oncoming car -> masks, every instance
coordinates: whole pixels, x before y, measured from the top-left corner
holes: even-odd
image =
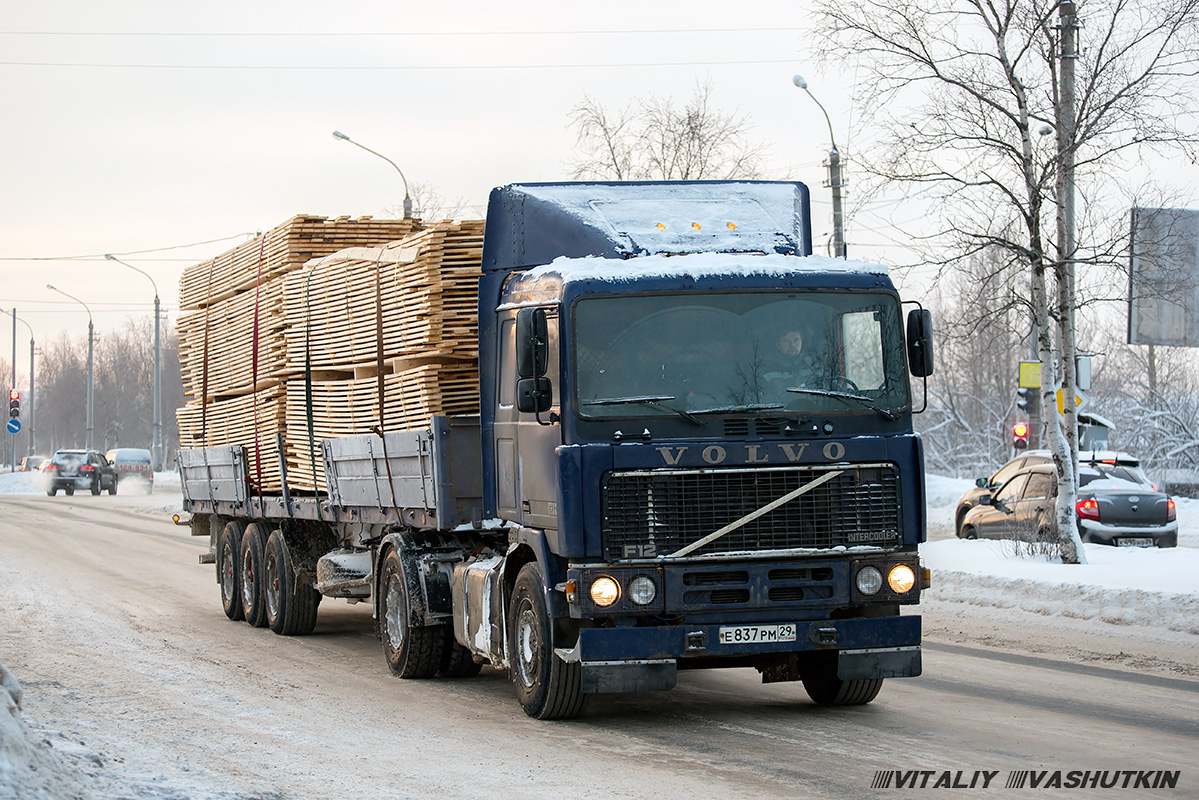
[[[1175,503],[1167,494],[1157,491],[1138,468],[1098,462],[1084,462],[1079,469],[1079,489],[1075,506],[1080,536],[1083,542],[1121,546],[1176,547],[1178,528]],[[1046,541],[1051,537],[1057,488],[1056,470],[1052,464],[1032,464],[1024,467],[1009,478],[993,495],[985,493],[978,497],[978,503],[964,514],[959,534],[961,538],[1008,538],[1026,541]]]
[[[98,495],[105,489],[111,494],[117,494],[117,479],[116,472],[103,454],[93,450],[58,450],[42,468],[42,474],[48,496],[55,496],[58,490],[62,489],[66,495],[73,495],[76,490],[90,490],[93,495]]]

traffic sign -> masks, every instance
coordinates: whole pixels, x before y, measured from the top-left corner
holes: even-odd
[[[1085,403],[1088,398],[1080,390],[1075,389],[1075,404],[1076,408],[1081,408]],[[1057,406],[1060,413],[1064,414],[1064,389],[1059,389],[1056,394]]]
[[[9,419],[6,425],[7,432],[14,435],[20,432],[21,428],[20,419]]]

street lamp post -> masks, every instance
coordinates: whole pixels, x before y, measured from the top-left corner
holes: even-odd
[[[844,234],[842,199],[842,188],[841,161],[829,115],[824,107],[811,92],[805,79],[800,75],[794,75],[793,80],[794,85],[804,90],[818,106],[825,116],[829,129],[831,146],[828,159],[829,182],[832,193],[834,230],[833,234],[834,256],[840,258],[847,258]]]
[[[84,306],[89,318],[88,335],[87,385],[86,394],[86,450],[94,450],[94,418],[93,414],[94,394],[94,330],[92,314],[89,307],[81,300],[47,283],[47,288],[60,294]]]
[[[148,273],[109,254],[105,254],[105,258],[134,270],[149,279],[154,290],[154,358],[152,470],[156,472],[162,470],[163,448],[162,423],[160,313],[160,298],[156,283]]]
[[[403,219],[412,219],[412,202],[409,194],[407,181],[402,171],[394,161],[371,149],[364,146],[353,140],[347,135],[339,131],[333,131],[332,136],[336,139],[348,142],[388,162],[399,173],[404,185],[405,195],[403,205]]]
[[[20,321],[30,332],[30,354],[28,406],[29,410],[29,448],[28,455],[33,455],[36,449],[35,440],[36,407],[34,395],[35,387],[35,345],[33,329],[26,321],[17,317],[15,307],[11,312],[0,310],[11,315],[14,321],[13,352],[14,369],[13,374],[13,388],[15,388],[16,375],[15,370],[15,356],[16,322]],[[13,467],[15,471],[15,438],[14,436],[13,449]]]

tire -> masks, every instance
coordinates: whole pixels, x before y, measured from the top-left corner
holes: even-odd
[[[240,589],[241,583],[241,546],[244,527],[241,522],[233,521],[225,525],[218,537],[216,559],[217,577],[220,588],[222,605],[225,614],[231,620],[238,621],[244,619],[244,611],[241,601]]]
[[[297,581],[291,553],[281,531],[275,529],[268,538],[265,546],[263,562],[264,575],[263,586],[265,603],[266,623],[274,633],[287,636],[306,635],[312,632],[315,626],[320,596],[312,585]]]
[[[836,677],[835,661],[823,662],[816,668],[806,672],[802,676],[803,685],[810,698],[818,705],[829,707],[859,705],[868,704],[876,698],[883,684],[883,679],[861,679],[843,680]]]
[[[75,486],[68,486],[64,488],[64,493],[68,496],[73,496],[75,492]]]
[[[963,526],[961,533],[960,538],[971,540],[977,539],[977,532],[974,526],[968,526]]]
[[[963,524],[965,513],[968,509],[964,509],[961,513],[957,514],[955,521],[955,536],[960,539],[963,538]]]
[[[265,627],[267,623],[265,607],[264,586],[264,550],[267,537],[267,527],[261,523],[251,523],[244,531],[241,539],[240,556],[241,577],[239,594],[245,621],[253,627]]]
[[[57,488],[52,488],[46,489],[47,496],[54,497],[57,493]]]
[[[446,625],[416,627],[410,624],[409,592],[400,553],[392,547],[384,558],[380,576],[379,607],[378,613],[385,658],[390,669],[397,676],[408,679],[433,677],[441,667],[445,645]]]
[[[518,700],[528,715],[541,720],[575,718],[583,711],[586,698],[581,687],[581,666],[577,663],[568,664],[554,654],[553,626],[545,602],[544,582],[537,563],[530,563],[522,567],[515,582],[509,607],[509,670]]]
[[[114,478],[109,488],[109,492],[110,496],[117,494],[118,488],[118,481]]]
[[[94,478],[91,484],[90,489],[92,496],[99,496],[101,493],[101,486],[99,478]]]
[[[445,626],[446,630],[445,637],[446,641],[442,656],[438,673],[439,677],[454,678],[460,678],[471,677],[478,674],[483,664],[475,660],[473,653],[467,648],[458,643],[454,637],[452,626]]]

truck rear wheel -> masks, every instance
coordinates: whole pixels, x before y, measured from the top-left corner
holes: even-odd
[[[236,621],[244,619],[244,612],[241,601],[241,542],[244,525],[234,520],[225,525],[218,537],[216,559],[217,575],[221,593],[221,599],[224,612],[229,619]]]
[[[281,531],[277,530],[270,534],[265,547],[263,560],[264,574],[263,586],[265,599],[266,622],[273,632],[280,635],[305,635],[311,633],[315,626],[320,596],[312,585],[297,581],[292,556]]]
[[[471,677],[478,674],[482,666],[480,662],[476,661],[472,652],[467,648],[458,643],[454,637],[452,626],[446,626],[446,644],[443,652],[438,675],[442,677],[453,678]]]
[[[581,668],[578,663],[568,664],[554,654],[553,624],[546,607],[544,582],[537,563],[530,563],[521,568],[515,583],[509,608],[509,669],[519,702],[529,716],[539,719],[571,719],[582,713],[586,697],[581,689]]]
[[[823,706],[844,706],[868,704],[877,697],[883,683],[883,679],[858,679],[844,680],[836,677],[835,661],[830,664],[822,664],[820,668],[813,671],[805,672],[802,676],[803,685],[809,696],[816,704]]]
[[[243,532],[241,540],[240,559],[241,577],[239,594],[245,621],[253,627],[263,627],[267,625],[263,584],[265,574],[263,569],[264,551],[268,530],[262,523],[251,523]]]
[[[412,626],[411,621],[409,589],[399,552],[392,547],[384,558],[380,576],[379,615],[385,658],[392,672],[402,678],[429,678],[434,676],[441,667],[447,629],[445,625],[429,626]]]

